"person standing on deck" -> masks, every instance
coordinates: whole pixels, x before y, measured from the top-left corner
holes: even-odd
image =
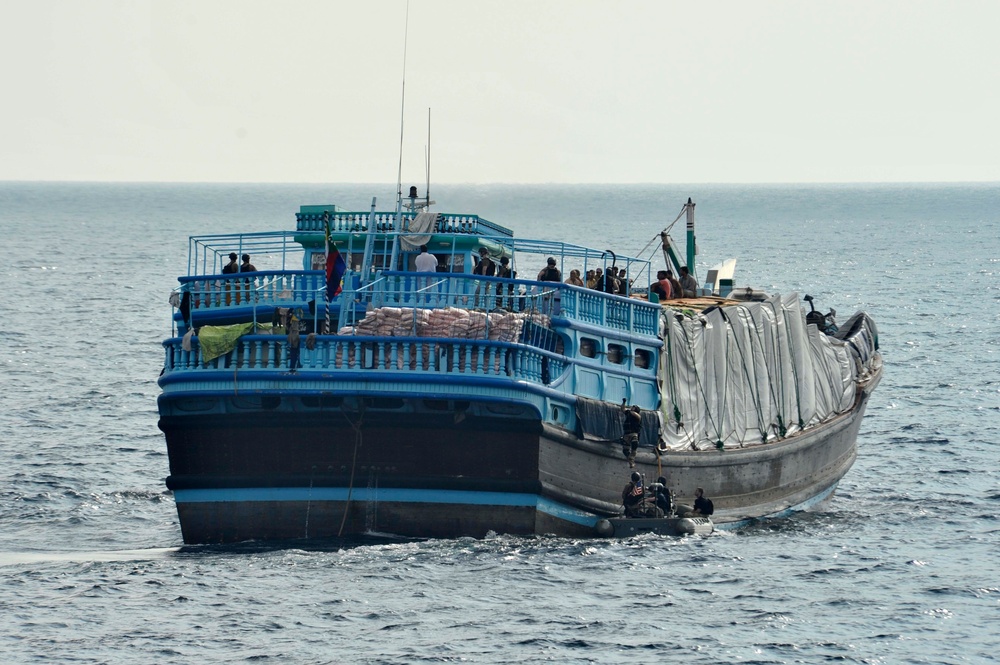
[[[631,285],[626,272],[626,268],[621,268],[618,270],[617,281],[617,294],[627,297],[629,296],[630,288]]]
[[[488,249],[482,246],[479,250],[479,260],[472,271],[473,275],[486,276],[495,276],[496,270],[496,264],[490,259]],[[486,284],[482,284],[476,281],[475,298],[476,307],[487,309],[490,308],[488,301],[484,296],[488,297],[493,290],[492,285]]]
[[[536,281],[562,282],[561,273],[557,267],[557,263],[555,257],[549,257],[547,260],[547,265],[537,274]]]
[[[569,277],[566,281],[566,283],[572,285],[582,287],[584,286],[584,282],[581,278],[580,270],[576,269],[572,269]]]
[[[420,249],[420,253],[415,259],[415,267],[417,272],[436,272],[438,265],[438,261],[436,257],[429,253],[427,245],[421,245]]]
[[[473,275],[490,276],[495,276],[496,268],[496,264],[490,259],[488,249],[482,246],[479,250],[480,259],[473,270]]]
[[[237,261],[238,255],[234,252],[229,254],[229,263],[225,265],[222,269],[222,274],[228,274],[237,273],[241,270]]]
[[[257,271],[256,267],[250,262],[250,254],[242,254],[242,264],[239,270],[241,273]],[[253,279],[246,279],[241,286],[237,287],[244,290],[244,297],[248,302],[250,299],[250,295],[253,290]],[[239,302],[239,294],[237,297],[237,302]]]
[[[617,293],[618,289],[618,281],[616,275],[617,270],[613,267],[607,267],[603,275],[599,278],[595,288],[600,291],[611,294]]]
[[[561,313],[561,289],[553,289],[554,293],[548,294],[543,294],[543,299],[540,304],[542,312],[551,315],[557,315]],[[551,282],[562,283],[561,272],[556,266],[557,264],[555,257],[548,257],[547,264],[537,275],[536,280],[540,282]]]
[[[507,284],[506,289],[507,296],[504,300],[504,284],[498,283],[496,289],[497,296],[496,303],[497,308],[504,308],[514,310],[514,301],[513,297],[514,289],[514,284]],[[500,263],[495,276],[506,279],[511,279],[515,276],[509,265],[510,261],[508,257],[504,256],[500,258]]]
[[[229,253],[229,263],[222,268],[222,274],[233,274],[239,272],[238,256],[235,252]],[[225,280],[224,286],[225,296],[225,305],[231,305],[231,293],[232,286],[230,280]]]
[[[417,272],[436,272],[438,267],[438,261],[436,257],[429,253],[427,245],[420,245],[420,253],[415,259],[415,268]],[[432,280],[426,277],[422,277],[418,279],[417,287],[422,290],[430,290]],[[425,292],[422,297],[430,301],[431,294]]]

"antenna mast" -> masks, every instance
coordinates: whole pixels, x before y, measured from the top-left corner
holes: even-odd
[[[430,156],[431,134],[431,109],[428,107],[428,136],[425,157],[425,165],[427,184],[426,182],[425,199],[425,208],[429,208],[430,204],[431,204],[429,192],[430,182]]]
[[[405,81],[408,29],[409,0],[407,3],[406,16],[404,30],[404,45],[403,64],[401,94],[400,144],[399,153],[399,160],[397,178],[397,217],[401,207],[402,196],[401,187],[401,176],[403,147],[404,125],[405,95]]]
[[[405,98],[405,80],[408,27],[409,1],[407,1],[406,21],[404,29],[404,43],[403,66],[401,98],[400,137],[399,162],[397,177],[397,205],[395,213],[392,240],[392,247],[389,270],[397,270],[399,248],[399,235],[403,230],[401,175],[403,146]]]

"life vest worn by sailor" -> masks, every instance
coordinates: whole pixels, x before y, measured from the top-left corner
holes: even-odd
[[[626,516],[633,516],[643,500],[644,489],[641,475],[637,472],[632,472],[630,481],[625,487],[622,492],[622,499]]]

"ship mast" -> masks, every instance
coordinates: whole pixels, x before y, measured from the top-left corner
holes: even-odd
[[[394,231],[389,270],[397,270],[399,246],[399,235],[403,230],[403,220],[402,216],[403,202],[401,180],[403,153],[404,125],[405,111],[405,80],[408,31],[409,2],[407,2],[406,18],[404,29],[404,40],[401,93],[400,132],[399,157],[397,176],[397,197],[395,215],[393,227]]]

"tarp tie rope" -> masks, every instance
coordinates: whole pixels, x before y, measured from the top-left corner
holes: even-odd
[[[706,389],[697,370],[697,362],[692,365],[694,371],[697,389],[700,392],[702,400],[705,406],[705,413],[715,432],[716,436],[716,447],[721,443],[721,433],[719,425],[715,421],[712,412],[708,407],[708,398]],[[692,357],[694,356],[693,341],[688,335],[685,327],[681,326],[685,336],[686,341],[691,352]],[[696,441],[692,445],[696,447]]]
[[[762,442],[766,442],[766,427],[764,421],[763,413],[759,391],[756,390],[756,382],[752,380],[749,372],[746,354],[739,341],[738,336],[734,335],[736,347],[739,353],[744,374],[757,417],[758,430],[762,433]],[[744,306],[737,306],[738,315],[744,315],[748,317],[753,321],[749,309]],[[724,310],[721,314],[726,317]]]

